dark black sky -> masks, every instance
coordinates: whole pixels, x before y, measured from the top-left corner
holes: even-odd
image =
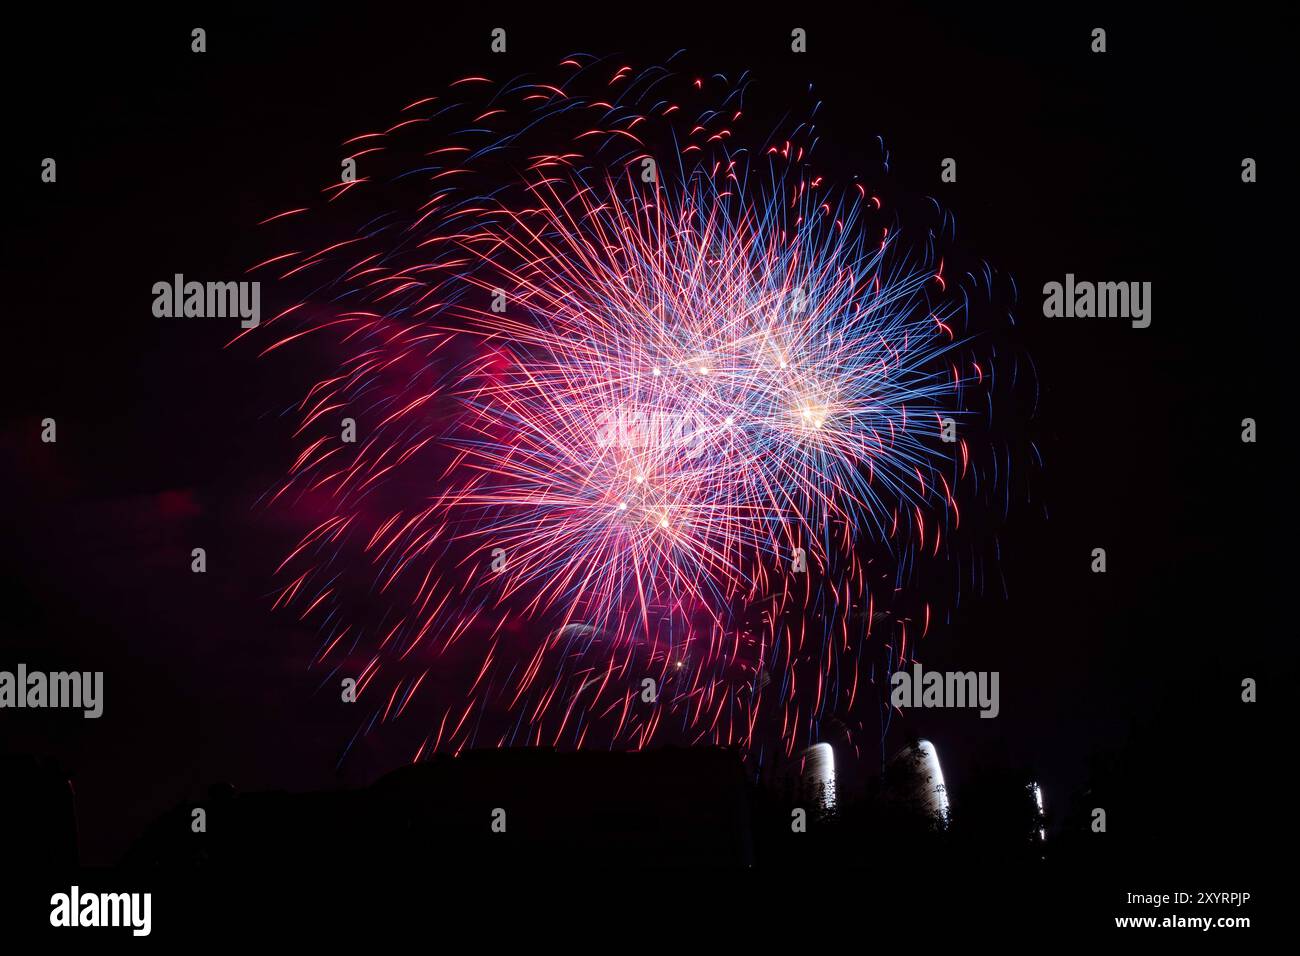
[[[367,5],[340,16],[276,14],[241,21],[204,13],[14,23],[7,44],[6,402],[3,408],[5,579],[11,590],[0,664],[106,671],[106,716],[98,721],[30,713],[0,716],[0,741],[12,750],[52,754],[75,776],[85,858],[113,860],[158,812],[220,779],[247,789],[329,787],[353,718],[317,695],[305,660],[315,644],[268,612],[271,573],[292,531],[251,506],[283,462],[264,420],[310,371],[223,351],[226,326],[153,319],[151,284],[174,273],[232,277],[248,266],[250,225],[335,177],[339,141],[485,63],[489,28],[509,28],[513,72],[548,66],[570,51],[623,52],[644,63],[684,47],[731,71],[752,67],[765,91],[814,82],[827,103],[821,121],[845,157],[885,137],[900,185],[939,198],[956,216],[962,246],[1015,277],[1022,294],[1018,343],[1035,359],[1041,391],[1037,417],[1011,425],[1016,440],[1035,439],[1046,459],[1030,500],[1014,507],[1000,544],[1009,601],[994,590],[955,615],[949,649],[930,647],[926,665],[1001,671],[1002,718],[916,716],[915,730],[938,742],[954,792],[981,766],[1032,767],[1051,802],[1084,784],[1093,755],[1160,739],[1169,788],[1196,787],[1269,725],[1236,703],[1240,678],[1257,675],[1268,697],[1267,654],[1285,637],[1274,618],[1290,492],[1270,466],[1286,425],[1272,396],[1291,308],[1279,231],[1285,158],[1275,151],[1282,98],[1266,27],[1196,19],[1145,21],[1123,13],[930,15],[881,13],[712,19],[647,12],[645,23],[581,16],[452,15],[429,4],[417,14]],[[1043,320],[1040,288],[1069,271],[1084,279],[1153,281],[1153,327],[1135,331],[1122,322]],[[343,782],[369,781],[396,758],[361,745],[342,769]],[[1246,447],[1238,437],[1243,416],[1259,419],[1263,444]],[[208,548],[209,573],[192,576],[187,555],[196,544]],[[809,30],[808,56],[788,54],[790,26]],[[1109,53],[1088,53],[1091,27],[1108,28]],[[1241,157],[1259,158],[1261,182],[1241,184]],[[958,157],[959,183],[938,183],[939,161]],[[38,182],[42,157],[58,158],[57,186]],[[1088,573],[1090,550],[1107,548],[1109,574]],[[189,53],[191,27],[208,29],[208,54]],[[58,419],[58,445],[40,444],[39,421]]]

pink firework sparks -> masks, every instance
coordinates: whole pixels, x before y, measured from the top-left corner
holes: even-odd
[[[875,672],[865,648],[884,619],[889,661],[902,661],[931,624],[930,602],[903,613],[900,585],[921,560],[942,561],[961,522],[958,489],[973,482],[970,444],[953,429],[973,418],[989,372],[971,356],[966,290],[937,255],[932,235],[913,249],[869,182],[835,187],[813,167],[814,126],[742,146],[746,86],[570,57],[555,82],[466,80],[409,104],[394,123],[343,144],[367,175],[324,188],[321,206],[265,216],[296,250],[266,255],[251,270],[297,292],[257,334],[263,356],[310,348],[332,367],[297,403],[291,467],[266,501],[317,518],[283,561],[276,605],[321,628],[314,664],[355,678],[369,709],[364,731],[401,720],[425,722],[416,753],[515,743],[639,748],[659,739],[758,747],[770,740],[792,754],[832,715],[850,720]],[[354,224],[328,241],[314,220]]]

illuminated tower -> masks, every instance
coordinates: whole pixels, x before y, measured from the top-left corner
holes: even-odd
[[[803,799],[823,812],[835,811],[836,805],[836,786],[834,752],[829,743],[821,742],[805,749],[801,755],[800,792]]]
[[[912,809],[942,827],[947,825],[949,818],[949,803],[942,771],[934,744],[925,739],[919,739],[900,750],[886,766],[884,795],[889,802]]]

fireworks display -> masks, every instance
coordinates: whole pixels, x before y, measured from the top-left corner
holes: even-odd
[[[18,881],[0,900],[6,934],[174,937],[182,948],[224,926],[300,940],[354,926],[387,941],[409,911],[428,946],[484,916],[543,940],[609,912],[627,940],[630,881],[672,873],[648,899],[690,910],[680,878],[701,871],[710,913],[811,913],[870,936],[929,912],[1051,939],[1065,928],[1245,929],[1268,922],[1268,860],[1287,821],[1258,807],[1277,775],[1280,576],[1266,503],[1281,437],[1268,350],[1242,331],[1276,313],[1279,193],[1277,28],[1260,17],[996,9],[885,4],[848,12],[681,8],[305,7],[77,16],[44,4],[13,17],[13,207],[4,475],[11,617],[0,659],[0,847]],[[774,873],[772,906],[739,879],[735,907],[720,894],[729,874]],[[1208,229],[1230,236],[1205,267]]]
[[[866,713],[879,717],[878,687],[942,616],[929,595],[956,600],[962,578],[980,578],[959,548],[964,503],[994,500],[1006,466],[980,467],[968,436],[988,427],[993,367],[980,349],[971,303],[993,283],[988,271],[946,269],[947,217],[914,229],[886,200],[887,154],[866,173],[841,177],[819,170],[815,99],[803,118],[763,132],[745,115],[752,82],[574,55],[549,80],[467,77],[407,105],[389,125],[343,143],[345,176],[312,205],[268,215],[262,229],[281,248],[248,270],[272,285],[277,315],[234,340],[270,358],[292,353],[329,366],[286,413],[299,448],[263,504],[311,520],[280,566],[274,606],[316,630],[322,685],[353,676],[366,714],[358,734],[401,720],[417,743],[412,757],[475,746],[644,747],[654,742],[712,743],[789,756],[819,739],[832,718],[856,742]]]

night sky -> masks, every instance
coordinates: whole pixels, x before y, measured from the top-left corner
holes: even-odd
[[[356,721],[307,665],[316,645],[311,629],[271,612],[272,572],[301,529],[285,513],[252,506],[286,464],[276,413],[316,377],[304,355],[258,362],[254,350],[224,350],[231,322],[153,318],[151,284],[179,272],[196,278],[239,277],[257,251],[251,225],[274,210],[300,204],[337,174],[338,143],[408,102],[488,65],[487,31],[509,28],[511,72],[547,67],[572,50],[623,54],[643,64],[685,48],[728,72],[751,67],[768,102],[812,81],[826,103],[820,121],[844,163],[884,138],[899,186],[938,199],[955,215],[961,247],[1014,277],[1021,293],[1013,339],[1037,367],[1037,408],[1001,423],[1010,442],[1042,450],[999,531],[1000,583],[966,596],[924,658],[926,667],[1000,671],[1000,719],[953,711],[909,714],[906,732],[936,741],[953,794],[987,767],[1029,768],[1057,807],[1086,784],[1096,758],[1155,746],[1161,752],[1150,782],[1171,794],[1214,793],[1224,814],[1215,838],[1234,840],[1268,775],[1258,766],[1280,710],[1270,657],[1289,636],[1276,620],[1290,488],[1274,479],[1286,425],[1271,394],[1288,319],[1280,182],[1291,173],[1276,150],[1281,70],[1266,52],[1265,26],[1119,15],[865,14],[703,17],[646,13],[644,22],[590,17],[382,13],[369,5],[346,16],[275,14],[241,21],[202,12],[64,22],[52,15],[15,25],[8,38],[7,398],[3,410],[6,617],[0,666],[105,671],[105,717],[91,721],[68,713],[7,712],[0,716],[0,747],[54,757],[75,782],[83,862],[115,862],[158,814],[224,780],[245,791],[365,785],[410,756],[379,737],[362,739],[335,770]],[[1070,272],[1083,279],[1153,283],[1153,326],[1140,330],[1121,320],[1044,320],[1041,288]],[[1258,710],[1239,703],[1240,681],[1259,680]],[[788,53],[792,25],[808,29],[810,53]],[[1109,53],[1088,53],[1092,27],[1108,29]],[[189,53],[191,27],[207,28],[209,53]],[[958,183],[939,183],[940,159],[958,158]],[[58,158],[57,185],[38,181],[42,157]],[[1242,157],[1259,159],[1259,183],[1241,183]],[[190,573],[190,548],[207,548],[208,573]],[[1108,574],[1089,573],[1092,548],[1107,548]],[[1259,421],[1259,444],[1240,442],[1243,417]],[[57,419],[58,444],[41,444],[39,422]]]

